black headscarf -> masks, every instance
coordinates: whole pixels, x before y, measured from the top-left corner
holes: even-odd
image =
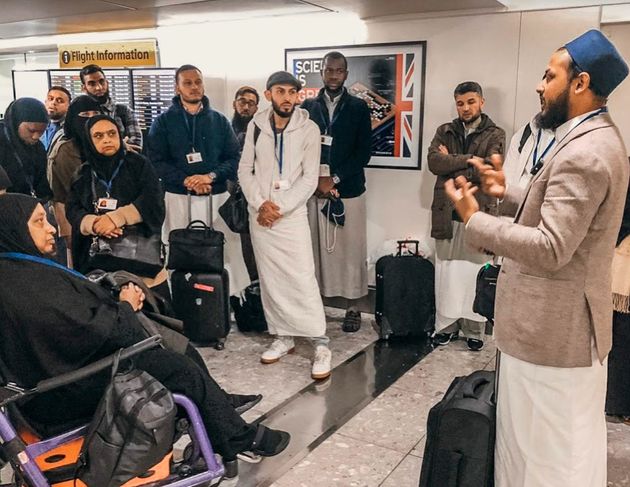
[[[116,168],[125,155],[125,151],[123,139],[115,120],[107,115],[98,115],[88,119],[84,129],[84,141],[85,139],[84,154],[87,162],[101,179],[110,180]],[[120,144],[119,149],[116,153],[110,156],[105,155],[98,152],[92,140],[90,133],[93,126],[98,122],[105,120],[109,122],[117,129]]]
[[[67,139],[73,139],[83,152],[84,143],[85,125],[88,118],[80,116],[80,112],[93,111],[102,112],[100,104],[91,97],[86,95],[80,95],[72,100],[69,106],[64,123],[64,137]]]
[[[26,145],[19,137],[18,132],[18,128],[21,123],[25,122],[44,123],[48,124],[48,117],[46,109],[42,102],[34,98],[23,97],[14,101],[7,107],[5,115],[5,122],[7,130],[9,133],[9,139],[14,143],[18,143]]]
[[[0,195],[0,252],[19,252],[31,255],[42,256],[41,252],[38,250],[33,241],[28,228],[28,221],[39,203],[39,200],[26,195],[9,193]]]
[[[4,190],[8,189],[11,185],[11,181],[8,175],[2,166],[0,166],[0,190]]]

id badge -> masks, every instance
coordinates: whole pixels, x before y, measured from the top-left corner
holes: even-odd
[[[202,156],[200,152],[191,152],[186,155],[187,162],[190,164],[194,163],[198,163],[203,161]]]
[[[99,210],[107,211],[116,210],[117,206],[117,200],[112,198],[99,198],[97,201],[97,206]]]
[[[327,146],[331,146],[333,141],[333,137],[329,135],[321,135],[321,144]]]
[[[285,191],[289,189],[290,185],[288,180],[277,180],[273,182],[273,190],[276,191]]]
[[[330,177],[330,166],[327,164],[320,164],[319,169],[319,177]]]

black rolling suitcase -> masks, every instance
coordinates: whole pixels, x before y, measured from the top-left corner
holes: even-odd
[[[465,377],[458,377],[452,382],[443,399],[430,410],[427,422],[427,436],[419,487],[492,487],[494,483],[494,454],[496,423],[495,388],[495,371],[477,371]]]
[[[418,255],[419,240],[400,240],[398,244],[398,252],[396,256],[389,255],[380,258],[376,264],[376,287],[375,316],[381,338],[385,339],[398,336],[409,336],[428,337],[433,333],[435,321],[435,312],[434,267],[431,262]],[[407,244],[415,244],[415,255],[402,255],[402,247]]]
[[[176,269],[171,276],[171,289],[175,314],[184,324],[184,333],[193,343],[201,345],[213,345],[218,350],[223,349],[225,340],[230,330],[229,291],[229,276],[225,268],[218,272],[207,270],[208,262],[200,262],[199,267],[196,271],[193,265],[186,269]],[[208,196],[208,221],[211,227],[205,232],[212,232],[212,197]],[[188,210],[189,222],[191,219],[191,197],[189,193]]]

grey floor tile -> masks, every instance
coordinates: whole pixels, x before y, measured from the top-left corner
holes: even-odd
[[[363,441],[370,441],[380,446],[392,449],[405,454],[409,453],[425,433],[426,423],[426,418],[430,405],[434,402],[434,398],[417,392],[412,392],[392,386],[388,389],[353,418],[338,430],[340,434]]]
[[[424,451],[426,443],[426,435],[424,435],[414,447],[410,454],[419,457],[423,457],[424,455]]]
[[[630,426],[622,423],[607,423],[608,427],[608,487],[626,487],[630,486]]]
[[[325,441],[311,454],[293,468],[272,486],[279,487],[375,487],[380,485],[401,461],[405,455],[389,449],[380,447],[376,445],[340,435],[335,433]]]
[[[408,454],[403,460],[393,471],[380,486],[382,487],[417,487],[419,482],[422,459]]]

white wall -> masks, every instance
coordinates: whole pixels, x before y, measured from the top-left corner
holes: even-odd
[[[630,112],[629,108],[630,94],[630,80],[626,79],[611,95],[608,103],[612,117],[619,128],[627,149],[630,151]],[[615,45],[619,50],[621,55],[630,63],[630,24],[613,24],[602,27],[602,30]]]

